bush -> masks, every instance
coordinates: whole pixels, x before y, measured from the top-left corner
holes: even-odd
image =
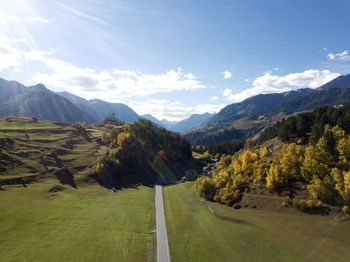
[[[310,200],[300,199],[294,199],[293,202],[293,206],[302,211],[308,211],[314,209],[316,207],[320,206],[320,202],[318,201],[313,200],[309,199]]]
[[[202,178],[197,179],[195,184],[195,188],[200,196],[205,198],[209,200],[213,200],[216,192],[216,187],[212,180],[210,178],[206,177],[200,177]]]
[[[345,205],[344,207],[343,205],[342,211],[345,213],[349,213],[349,206]]]

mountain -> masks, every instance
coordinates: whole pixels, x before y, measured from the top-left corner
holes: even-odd
[[[190,117],[180,121],[170,127],[170,130],[177,132],[181,132],[179,133],[185,132],[194,128],[198,128],[199,127],[208,121],[213,115],[209,113],[206,113],[202,114],[192,114]]]
[[[136,112],[126,105],[121,103],[111,103],[101,100],[91,100],[90,99],[89,104],[99,112],[101,117],[102,117],[102,121],[108,114],[115,113],[117,118],[122,121],[133,122],[137,121],[140,117]]]
[[[27,87],[15,81],[8,81],[4,79],[0,79],[0,117],[3,117],[11,115],[35,116],[39,118],[59,122],[72,122],[70,123],[81,121],[88,123],[93,123],[97,121],[96,118],[80,109],[68,100],[47,89],[44,85],[40,84]]]
[[[166,119],[161,119],[163,120],[160,120],[165,128],[166,128],[170,130],[172,126],[176,124],[178,121],[170,121]]]
[[[321,89],[325,89],[339,87],[350,87],[350,74],[344,76],[342,75],[325,84],[318,88]]]
[[[167,128],[165,124],[164,126],[164,123],[156,118],[150,114],[144,114],[146,115],[141,115],[141,118],[148,120],[155,124],[159,127],[162,127]]]
[[[177,122],[175,121],[169,121],[165,119],[161,120],[159,120],[150,114],[146,114],[141,116],[143,118],[148,120],[152,122],[158,126],[163,127],[171,131],[182,133],[191,130],[191,129],[200,127],[200,126],[208,121],[212,116],[213,115],[209,113],[206,113],[202,114],[194,114],[187,118],[183,120]]]
[[[350,74],[345,76],[340,76],[326,84],[316,89],[299,89],[294,91],[290,91],[282,93],[266,94],[261,94],[247,99],[241,102],[228,105],[210,119],[203,127],[192,130],[184,134],[184,137],[192,143],[199,143],[208,144],[221,142],[237,138],[243,138],[258,132],[280,119],[281,113],[285,117],[293,113],[302,111],[311,110],[323,106],[341,104],[350,102]]]
[[[115,113],[118,119],[128,122],[134,122],[140,118],[136,112],[126,105],[119,103],[111,103],[100,100],[87,100],[67,92],[54,93],[41,84],[27,87],[15,81],[9,81],[0,78],[0,117],[12,115],[35,116],[39,118],[59,122],[65,122],[69,123],[78,122],[85,122],[89,124],[101,122],[111,113]]]
[[[251,97],[241,102],[232,104],[225,107],[211,119],[208,124],[211,125],[219,125],[234,121],[235,120],[246,117],[256,117],[264,115],[273,113],[279,111],[283,111],[283,105],[292,99],[299,96],[308,95],[314,91],[311,89],[298,89],[298,90],[281,93],[264,94],[260,94],[256,96]]]
[[[136,121],[141,118],[136,112],[126,105],[121,103],[112,103],[101,100],[96,99],[92,100],[87,100],[78,96],[72,94],[68,92],[59,92],[58,94],[63,97],[69,100],[78,107],[82,110],[89,113],[90,115],[94,115],[98,122],[102,122],[108,114],[114,113],[119,120],[128,122],[132,122]]]

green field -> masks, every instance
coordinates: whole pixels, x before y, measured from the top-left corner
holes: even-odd
[[[209,210],[206,202],[197,197],[192,187],[192,183],[185,183],[163,188],[170,250],[172,261],[279,261],[304,261],[303,259],[287,248],[287,246],[274,239],[262,230],[250,225],[241,224],[219,218],[212,214]]]
[[[154,192],[152,188],[141,187],[137,189],[128,189],[114,193],[107,190],[97,185],[80,186],[78,190],[67,186],[64,191],[53,193],[48,192],[49,188],[59,183],[55,180],[48,180],[40,182],[36,182],[24,188],[19,186],[4,186],[5,191],[0,191],[0,261],[134,261],[155,261],[155,225]]]
[[[349,261],[350,255],[350,221],[339,222],[333,215],[315,215],[305,214],[292,208],[286,208],[281,206],[281,199],[265,198],[260,197],[256,201],[260,209],[254,209],[245,208],[237,210],[215,203],[210,203],[210,206],[215,213],[224,218],[237,219],[249,222],[263,229],[280,242],[288,246],[298,254],[306,258],[310,261]]]

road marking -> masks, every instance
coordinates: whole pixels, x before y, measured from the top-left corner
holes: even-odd
[[[166,226],[165,216],[164,211],[164,207],[162,190],[162,186],[156,184],[155,189],[155,194],[156,216],[156,221],[157,243],[157,262],[170,262],[170,256]]]

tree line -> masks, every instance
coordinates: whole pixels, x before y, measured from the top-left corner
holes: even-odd
[[[316,143],[318,139],[323,135],[324,128],[327,124],[334,126],[336,125],[342,128],[347,134],[350,133],[350,107],[349,103],[344,105],[332,106],[327,106],[316,109],[311,112],[300,113],[294,116],[289,117],[278,122],[276,124],[262,132],[256,142],[261,143],[272,138],[277,137],[285,142],[289,142],[298,140],[308,142]]]

